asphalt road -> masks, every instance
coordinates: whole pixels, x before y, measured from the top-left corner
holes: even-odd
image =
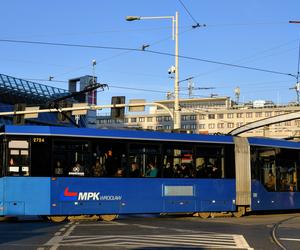
[[[36,249],[41,250],[52,249],[70,249],[74,250],[81,249],[190,249],[254,249],[271,250],[282,249],[296,250],[300,249],[300,213],[298,214],[292,214],[252,215],[240,218],[224,217],[218,217],[207,219],[201,219],[197,217],[187,216],[160,216],[162,217],[143,215],[127,216],[123,216],[113,222],[109,222],[90,220],[81,220],[55,224],[55,223],[41,221],[35,218],[31,220],[22,220],[14,221],[12,220],[0,222],[0,249]]]

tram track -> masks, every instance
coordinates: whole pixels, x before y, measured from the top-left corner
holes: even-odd
[[[297,216],[292,216],[288,218],[282,220],[278,222],[273,226],[271,234],[272,239],[279,248],[283,250],[287,250],[289,249],[285,247],[280,241],[277,236],[277,231],[280,225],[283,224],[283,223],[298,217],[300,217],[299,215],[295,215]]]

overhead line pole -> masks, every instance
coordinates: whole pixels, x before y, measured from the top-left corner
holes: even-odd
[[[175,16],[127,16],[126,19],[128,21],[142,20],[155,19],[172,19],[172,37],[174,41],[175,39],[175,68],[174,75],[175,73],[174,82],[174,94],[175,98],[174,103],[174,111],[173,128],[176,129],[180,129],[181,127],[181,117],[179,101],[179,55],[178,50],[179,52],[178,45],[178,11],[177,13],[176,11]],[[144,49],[143,51],[154,53],[153,51]]]

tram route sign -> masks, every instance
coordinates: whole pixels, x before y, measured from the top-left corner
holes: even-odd
[[[35,113],[27,114],[24,115],[24,119],[29,119],[38,118],[38,112]],[[37,111],[41,108],[38,106],[34,106],[36,107],[25,107],[25,111]]]
[[[141,112],[145,111],[145,105],[140,105],[142,106],[129,106],[129,112]],[[146,102],[146,100],[144,99],[133,99],[129,100],[129,105],[132,104],[145,104]]]
[[[85,109],[83,110],[74,110],[72,111],[72,115],[76,116],[77,115],[85,115],[87,114],[87,110]],[[73,106],[71,107],[78,108],[85,106],[83,107],[85,107],[89,104],[85,103],[73,103]]]

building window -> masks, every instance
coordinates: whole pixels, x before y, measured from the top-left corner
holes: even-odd
[[[190,118],[190,120],[196,120],[196,115],[191,115]]]
[[[124,123],[128,123],[128,118],[124,118]]]
[[[205,124],[199,124],[199,129],[205,129]]]
[[[153,118],[154,117],[147,117],[147,122],[152,122]]]
[[[287,126],[291,126],[291,121],[288,121],[284,122],[284,125]]]
[[[252,112],[247,112],[246,114],[246,118],[252,118],[252,114],[253,116]]]
[[[262,117],[262,112],[256,112],[255,115],[257,118]]]
[[[160,126],[156,126],[156,130],[163,130],[163,126],[159,125]]]
[[[209,123],[208,126],[209,129],[214,129],[215,128],[215,124],[213,123]]]
[[[217,127],[220,129],[224,128],[224,123],[219,123],[218,122]]]
[[[234,128],[234,123],[227,123],[227,128]]]
[[[265,112],[265,117],[271,117],[272,116],[272,112],[268,111],[269,112]]]
[[[145,117],[139,117],[139,122],[145,122]]]
[[[243,113],[237,113],[237,118],[243,118]]]
[[[156,116],[156,121],[158,122],[162,122],[163,118],[162,116],[158,116],[157,118]]]
[[[181,126],[183,127],[181,128],[186,129],[190,129],[190,125],[189,124],[185,124]]]
[[[240,127],[243,126],[243,122],[238,122],[237,124],[236,122],[236,127]]]
[[[200,114],[199,116],[199,120],[204,120],[205,119],[205,115],[204,114]]]
[[[183,121],[190,120],[188,118],[190,117],[187,115],[182,115],[182,119]]]
[[[228,113],[227,116],[227,118],[234,118],[234,114],[232,113]]]
[[[195,129],[193,130],[197,129],[197,125],[195,124],[191,124],[190,127],[190,129]]]
[[[171,117],[169,116],[164,116],[164,121],[170,121],[171,119]]]
[[[136,123],[137,122],[137,118],[131,118],[131,123]]]
[[[171,125],[164,125],[164,129],[167,130],[171,130]]]
[[[208,119],[215,119],[215,114],[208,114]]]
[[[223,119],[224,118],[224,114],[217,114],[217,118],[219,119]]]

